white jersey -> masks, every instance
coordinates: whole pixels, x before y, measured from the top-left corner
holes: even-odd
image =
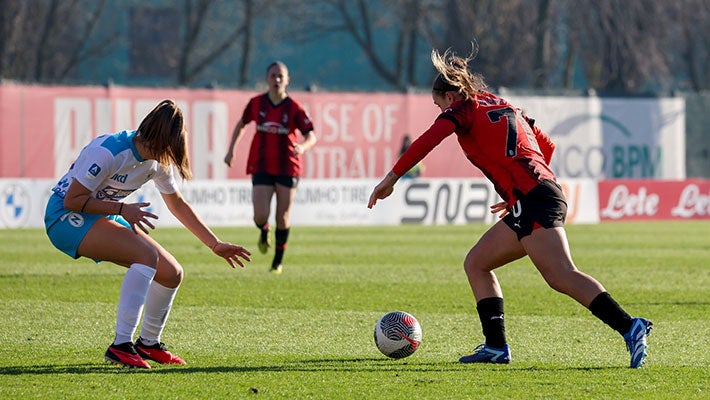
[[[138,189],[152,178],[159,192],[167,194],[174,193],[178,190],[171,168],[164,169],[156,160],[143,160],[136,149],[133,140],[137,131],[123,131],[118,133],[102,135],[94,139],[86,146],[82,150],[68,171],[52,190],[63,199],[72,182],[76,180],[92,192],[91,196],[101,200],[113,200],[118,201],[126,197]]]

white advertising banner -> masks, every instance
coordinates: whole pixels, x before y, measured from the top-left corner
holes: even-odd
[[[492,221],[493,217],[488,211],[488,206],[498,198],[492,187],[485,179],[431,179],[403,180],[398,183],[394,192],[389,198],[382,200],[371,210],[366,207],[372,189],[379,181],[370,179],[318,180],[304,180],[300,182],[291,212],[292,225],[313,226],[395,225],[410,223],[433,225],[438,224],[460,224],[480,222],[487,223]],[[220,181],[193,181],[184,183],[181,192],[210,226],[252,226],[251,182],[246,180],[224,180]],[[176,226],[180,223],[165,209],[158,191],[150,184],[130,196],[130,201],[151,202],[151,211],[161,217],[156,225]],[[273,199],[271,221],[276,204]]]
[[[508,96],[509,100],[526,111],[529,116],[535,119],[538,126],[551,136],[557,147],[551,163],[553,171],[561,178],[624,179],[644,178],[685,179],[685,100],[681,98],[645,98],[641,99],[627,98],[573,97],[518,97]]]
[[[489,206],[499,201],[492,185],[483,178],[463,179],[423,178],[414,180],[404,179],[397,183],[394,193],[388,198],[380,201],[372,210],[367,208],[370,192],[379,180],[372,179],[306,180],[301,181],[291,213],[291,224],[305,226],[339,226],[416,224],[435,225],[480,223],[491,224],[498,218],[489,212]],[[252,183],[247,180],[196,180],[183,183],[181,192],[209,226],[253,226],[253,212],[251,198]],[[0,179],[0,229],[43,227],[43,217],[45,205],[55,181],[48,179]],[[562,180],[561,184],[568,199],[568,223],[598,223],[597,182],[590,180]],[[167,210],[157,190],[150,182],[125,201],[150,203],[148,210],[160,217],[155,226],[179,226],[179,222]]]
[[[56,182],[48,179],[4,179],[0,178],[0,229],[15,228],[40,227],[44,227],[44,214],[47,201],[51,193],[51,189]]]

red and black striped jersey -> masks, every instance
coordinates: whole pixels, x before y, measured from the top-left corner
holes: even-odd
[[[302,168],[300,157],[295,154],[294,147],[298,142],[296,130],[300,131],[302,135],[306,135],[313,130],[313,125],[305,110],[300,103],[288,97],[278,104],[273,104],[266,93],[250,99],[243,113],[242,122],[246,125],[252,121],[256,122],[256,132],[251,145],[246,170],[246,174],[261,173],[290,176],[301,176]]]
[[[534,121],[524,116],[521,110],[496,95],[483,91],[470,100],[454,102],[438,116],[433,125],[418,138],[412,144],[393,167],[393,172],[400,176],[422,159],[445,138],[451,134],[456,133],[459,144],[469,161],[481,170],[493,184],[498,194],[511,206],[516,202],[518,194],[526,194],[541,181],[546,179],[557,180],[549,165],[555,146],[548,136],[534,125]]]

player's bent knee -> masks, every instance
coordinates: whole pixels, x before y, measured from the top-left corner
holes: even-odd
[[[467,255],[464,261],[464,269],[467,274],[471,274],[477,271],[480,271],[484,269],[482,264],[479,262],[480,258],[476,255],[475,251],[471,250]]]
[[[138,253],[134,258],[133,262],[138,263],[149,266],[154,268],[158,265],[159,257],[159,253],[157,249],[152,246],[146,244]]]
[[[154,278],[158,283],[166,287],[173,288],[178,287],[182,283],[184,276],[184,271],[182,267],[178,264],[177,265],[171,264],[163,264],[158,266],[158,269]]]
[[[175,285],[175,287],[179,286],[182,282],[184,278],[184,270],[181,268],[183,267],[178,267],[178,268],[175,275],[174,274],[173,282]]]
[[[182,279],[182,275],[175,275],[170,280],[170,278],[161,282],[160,282],[163,286],[171,288],[175,288],[181,285]]]
[[[475,268],[477,267],[481,267],[483,264],[482,260],[486,259],[485,255],[486,253],[484,249],[477,245],[470,249],[465,258],[464,264]]]

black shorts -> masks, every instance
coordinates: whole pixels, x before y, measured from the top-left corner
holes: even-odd
[[[295,176],[277,175],[270,174],[266,173],[253,173],[252,176],[252,183],[254,186],[259,185],[274,186],[275,184],[279,184],[291,188],[297,188],[300,178]]]
[[[516,232],[519,240],[526,236],[530,235],[534,229],[541,228],[548,228],[564,226],[567,210],[567,204],[561,188],[556,182],[549,180],[544,180],[525,195],[519,196],[518,200],[503,220],[508,226]]]

